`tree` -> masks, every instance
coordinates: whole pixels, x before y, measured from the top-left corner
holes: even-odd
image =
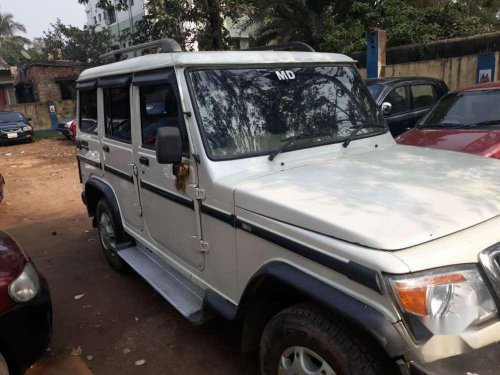
[[[17,32],[21,32],[26,33],[26,27],[23,25],[15,21],[13,15],[9,13],[0,14],[0,37],[10,37],[14,36]]]
[[[98,31],[95,26],[86,26],[82,29],[69,25],[63,24],[59,19],[55,24],[51,24],[51,29],[45,32],[42,41],[42,52],[52,60],[61,60],[76,61],[91,64],[99,64],[100,60],[99,56],[111,50],[112,40],[109,30]]]

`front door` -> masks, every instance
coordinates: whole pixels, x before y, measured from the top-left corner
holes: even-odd
[[[143,225],[141,204],[140,206],[137,173],[132,146],[130,90],[130,77],[120,77],[99,81],[103,91],[105,133],[102,143],[102,149],[105,175],[115,192],[119,204],[124,225],[141,230]]]
[[[137,112],[140,116],[140,129],[138,150],[136,160],[139,170],[141,201],[144,214],[145,227],[150,238],[165,255],[177,257],[200,270],[204,268],[204,254],[200,251],[199,232],[199,219],[195,209],[194,188],[197,183],[197,166],[193,159],[189,157],[189,145],[181,107],[178,98],[177,84],[173,68],[158,72],[145,73],[134,76],[134,97],[139,105]],[[163,165],[157,162],[155,150],[156,131],[161,127],[179,127],[184,140],[184,158],[181,166]]]

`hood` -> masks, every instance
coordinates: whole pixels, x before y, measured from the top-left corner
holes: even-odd
[[[0,128],[17,128],[21,127],[26,126],[26,123],[22,121],[20,122],[0,122]]]
[[[415,147],[395,146],[388,149],[364,153],[330,160],[273,173],[238,185],[235,190],[235,205],[240,208],[299,227],[374,249],[393,250],[408,248],[462,230],[500,215],[500,187],[498,180],[500,165],[498,161],[470,155]]]
[[[396,141],[401,144],[441,149],[468,153],[491,157],[500,159],[500,130],[471,130],[449,129],[412,129],[396,138]]]

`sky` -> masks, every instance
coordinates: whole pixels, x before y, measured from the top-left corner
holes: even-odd
[[[43,36],[43,32],[49,29],[51,23],[55,23],[59,17],[64,24],[67,24],[82,27],[86,22],[86,16],[84,6],[78,3],[78,0],[0,0],[0,13],[12,13],[16,21],[25,25],[27,29],[26,35],[20,34],[30,39]]]

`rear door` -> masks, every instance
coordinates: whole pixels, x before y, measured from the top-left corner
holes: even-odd
[[[102,90],[102,94],[104,118],[104,136],[102,142],[102,148],[104,160],[104,169],[106,178],[110,183],[115,192],[119,204],[124,225],[141,230],[143,225],[142,214],[138,192],[137,167],[134,160],[131,120],[131,95],[130,76],[120,76],[99,79],[99,86]]]
[[[200,270],[204,268],[205,255],[200,250],[200,228],[197,202],[194,198],[194,188],[197,184],[197,167],[196,163],[189,153],[189,143],[182,110],[180,103],[174,68],[134,75],[134,97],[139,104],[137,111],[140,115],[140,129],[138,150],[136,160],[139,170],[141,201],[144,212],[145,227],[150,238],[165,255],[178,257],[190,265]],[[156,159],[155,144],[157,130],[162,127],[178,127],[183,137],[183,145],[184,157],[181,166],[159,164]]]

